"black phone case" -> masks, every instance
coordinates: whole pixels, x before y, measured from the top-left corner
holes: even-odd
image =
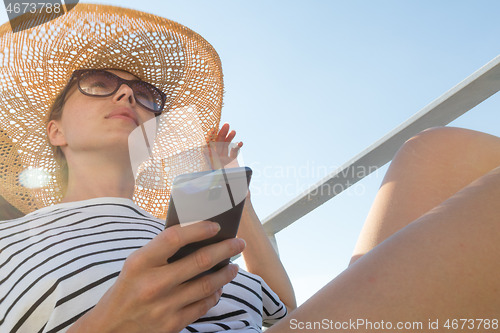
[[[221,229],[218,234],[211,238],[201,241],[188,244],[180,249],[172,256],[168,260],[169,263],[176,261],[188,255],[205,246],[222,241],[227,239],[236,237],[245,201],[245,199],[230,209],[210,218],[206,219],[207,220],[219,223],[221,227]],[[179,224],[179,219],[173,198],[171,196],[167,213],[166,228],[178,224]],[[226,169],[226,173],[230,176],[236,172],[240,172],[247,177],[247,184],[248,186],[250,181],[252,172],[250,168],[247,167],[241,168]],[[217,264],[207,271],[195,277],[196,278],[212,272],[214,272],[230,263],[230,257]],[[183,175],[181,175],[185,179],[195,178],[207,172],[205,172]]]

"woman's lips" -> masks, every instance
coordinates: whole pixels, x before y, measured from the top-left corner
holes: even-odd
[[[139,125],[137,117],[135,113],[130,109],[125,107],[121,107],[112,111],[106,118],[113,118],[124,119],[128,120],[133,121],[136,126],[138,126]]]
[[[119,114],[115,114],[117,115],[113,115],[109,117],[108,116],[108,120],[110,118],[122,119],[127,120],[133,122],[136,126],[138,125],[135,120],[131,117],[127,115]]]

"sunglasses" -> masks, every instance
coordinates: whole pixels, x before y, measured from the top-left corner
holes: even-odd
[[[163,92],[153,85],[140,80],[127,80],[105,70],[95,69],[84,69],[82,70],[75,70],[70,81],[77,80],[79,91],[85,95],[96,97],[107,97],[116,93],[121,85],[125,84],[131,88],[135,99],[137,103],[146,109],[158,115],[162,113],[166,100],[166,96]]]

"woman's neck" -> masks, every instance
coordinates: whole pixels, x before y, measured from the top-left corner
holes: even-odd
[[[68,162],[68,184],[66,192],[62,202],[79,201],[99,197],[119,197],[132,199],[135,185],[134,176],[128,158],[119,159],[114,156],[85,156]]]

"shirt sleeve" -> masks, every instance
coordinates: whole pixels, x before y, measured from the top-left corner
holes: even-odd
[[[267,327],[271,326],[278,321],[286,316],[287,312],[286,306],[284,304],[279,298],[273,290],[267,285],[263,279],[262,280],[261,284],[262,290],[263,312],[263,325]]]

